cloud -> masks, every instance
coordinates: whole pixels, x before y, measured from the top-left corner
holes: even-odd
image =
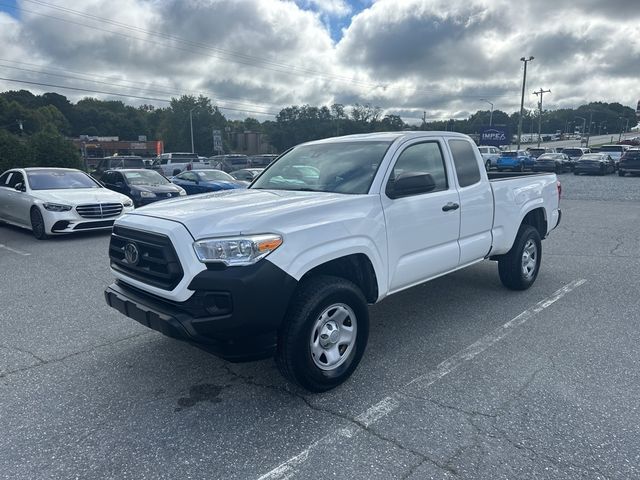
[[[369,103],[419,118],[425,109],[431,118],[444,118],[487,107],[480,99],[489,98],[497,108],[511,113],[519,108],[523,54],[536,56],[529,65],[526,105],[536,105],[532,91],[541,87],[553,91],[544,99],[548,107],[569,107],[592,101],[614,101],[633,106],[637,100],[637,67],[640,63],[640,15],[636,0],[585,0],[577,3],[566,0],[402,0],[295,0],[88,0],[80,3],[65,0],[48,7],[21,0],[18,19],[0,12],[1,58],[14,62],[27,62],[40,65],[38,73],[14,70],[21,65],[0,61],[0,76],[143,96],[168,98],[182,93],[206,93],[222,106],[272,112],[293,104]],[[267,118],[251,112],[227,111],[232,118],[250,115]],[[24,88],[0,80],[0,90]],[[59,90],[75,101],[84,94]],[[67,77],[45,75],[54,72]]]

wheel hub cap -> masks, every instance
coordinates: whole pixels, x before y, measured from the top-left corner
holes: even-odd
[[[356,343],[357,323],[355,314],[351,308],[344,304],[333,304],[324,310],[315,321],[312,329],[309,347],[312,359],[317,367],[325,371],[336,369],[348,359]]]
[[[522,258],[522,274],[526,279],[530,279],[535,273],[537,265],[537,246],[533,240],[528,240],[523,251]]]

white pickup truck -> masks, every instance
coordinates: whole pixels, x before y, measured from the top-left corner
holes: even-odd
[[[311,391],[325,391],[345,381],[357,366],[366,348],[369,326],[368,307],[390,295],[486,259],[497,260],[500,279],[507,288],[518,290],[529,288],[537,277],[541,260],[541,240],[560,223],[560,187],[555,174],[488,174],[477,147],[468,136],[449,132],[396,132],[338,137],[306,143],[293,148],[268,167],[246,190],[231,190],[161,202],[138,209],[116,220],[110,244],[111,269],[117,280],[104,291],[107,303],[127,316],[166,335],[189,342],[229,360],[238,361],[274,355],[284,376]]]

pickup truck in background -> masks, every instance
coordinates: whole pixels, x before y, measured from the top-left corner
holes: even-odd
[[[170,337],[184,340],[234,362],[275,355],[277,366],[288,379],[311,391],[326,391],[344,382],[357,366],[366,348],[369,326],[368,306],[390,295],[486,259],[497,261],[500,279],[508,289],[527,290],[535,281],[543,258],[541,241],[560,223],[560,186],[555,174],[488,174],[477,146],[468,136],[449,132],[392,132],[330,138],[299,145],[278,158],[246,189],[225,191],[158,203],[135,210],[115,222],[109,250],[111,267],[117,281],[105,290],[106,303],[127,316]]]
[[[154,168],[166,177],[172,177],[186,170],[196,169],[208,167],[208,164],[202,161],[201,157],[194,153],[176,152],[160,154],[154,163]]]

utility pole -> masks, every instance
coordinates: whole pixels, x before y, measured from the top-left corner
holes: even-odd
[[[543,94],[546,93],[550,93],[552,92],[548,89],[549,90],[543,90],[542,87],[539,91],[535,91],[532,93],[539,97],[538,107],[539,111],[538,122],[538,139],[537,146],[540,147],[541,139],[541,120],[542,116],[543,98]]]
[[[529,58],[521,57],[520,61],[524,62],[524,68],[522,88],[521,100],[519,120],[518,124],[517,145],[517,149],[519,150],[521,146],[522,125],[522,121],[524,105],[524,98],[526,82],[527,64],[530,61],[534,60],[534,56],[529,56]]]
[[[190,125],[191,141],[191,153],[194,153],[194,147],[193,128],[192,113],[195,108],[195,107],[189,110]]]
[[[426,111],[423,111],[422,121],[422,125],[421,128],[424,128],[426,131]]]
[[[589,141],[591,132],[592,125],[591,127],[592,122],[593,110],[589,110],[590,115],[589,120],[589,129],[587,134],[586,147],[590,146],[589,145]]]

